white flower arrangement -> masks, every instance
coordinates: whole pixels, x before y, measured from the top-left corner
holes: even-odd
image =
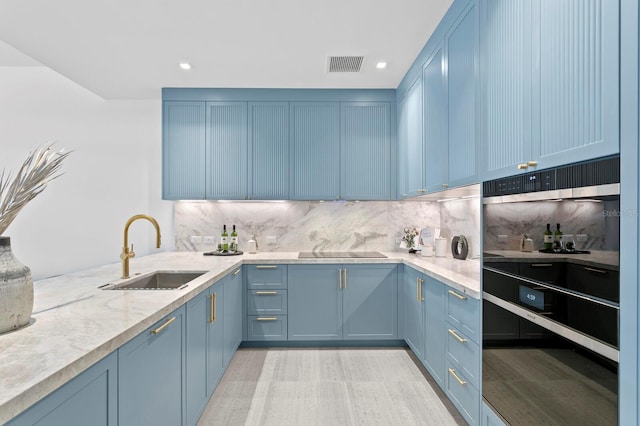
[[[404,243],[405,247],[400,246],[403,248],[414,249],[415,247],[415,239],[418,234],[419,234],[419,230],[416,228],[408,226],[404,228],[404,232],[402,238],[402,242]]]
[[[24,206],[42,192],[50,182],[62,174],[56,174],[62,162],[71,152],[64,152],[64,148],[57,152],[50,152],[53,144],[47,144],[28,155],[15,177],[11,180],[11,174],[3,170],[0,176],[0,235],[2,235]]]

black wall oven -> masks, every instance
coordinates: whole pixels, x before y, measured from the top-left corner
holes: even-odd
[[[543,251],[525,252],[495,246],[493,222],[510,229],[526,224],[527,217],[521,215],[511,223],[505,217],[487,217],[498,211],[508,211],[510,203],[527,203],[525,209],[540,213],[532,215],[538,221],[555,223],[551,217],[544,217],[545,212],[562,210],[561,206],[543,206],[536,203],[584,199],[606,212],[605,206],[619,206],[619,162],[616,157],[579,164],[485,183],[483,218],[485,226],[483,240],[483,342],[482,391],[484,400],[508,423],[514,425],[616,425],[618,417],[619,296],[618,251],[611,249],[610,241],[619,241],[619,225],[612,214],[613,221],[603,217],[601,229],[589,228],[590,233],[602,235],[591,250],[560,250],[550,253]],[[557,183],[566,181],[567,172],[581,177],[573,188],[557,188]],[[574,209],[571,226],[581,230],[580,209]],[[491,209],[490,204],[501,203],[506,210]],[[537,184],[513,184],[533,181]]]

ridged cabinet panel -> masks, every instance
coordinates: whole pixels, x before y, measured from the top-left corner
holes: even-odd
[[[249,198],[254,199],[289,199],[289,102],[253,102],[248,104],[249,114],[249,162],[250,166],[249,171]]]
[[[483,156],[484,171],[488,173],[505,170],[512,175],[516,170],[513,166],[531,158],[532,131],[532,83],[533,79],[532,44],[532,0],[481,0],[481,69],[483,108],[483,125],[482,134],[484,150]]]
[[[452,28],[447,38],[447,64],[448,104],[448,142],[449,146],[448,165],[448,181],[451,186],[470,182],[477,172],[476,133],[476,91],[478,27],[477,22],[477,6],[472,6]]]
[[[247,102],[206,102],[206,159],[207,163],[206,178],[206,199],[244,199],[248,197],[247,168],[247,154],[248,150],[247,135]]]
[[[206,166],[205,149],[205,102],[192,102],[172,101],[163,103],[163,199],[175,200],[180,199],[205,199],[205,170]]]
[[[402,195],[411,196],[419,195],[423,192],[424,186],[423,172],[424,166],[423,143],[423,137],[422,126],[423,122],[422,103],[422,96],[423,90],[422,77],[420,74],[407,91],[404,102],[402,119],[405,120],[402,137],[403,153],[402,165],[399,169],[403,175],[402,177],[405,183],[401,191]]]
[[[423,69],[424,99],[423,105],[424,129],[424,155],[425,167],[424,174],[426,191],[431,191],[441,189],[443,184],[448,183],[448,172],[447,168],[449,155],[447,137],[447,95],[443,46],[441,45],[427,61]]]
[[[291,165],[290,190],[290,198],[297,200],[331,200],[339,198],[340,192],[340,104],[336,102],[290,102]]]
[[[340,158],[341,170],[341,183],[340,188],[341,198],[347,200],[388,200],[391,196],[390,160],[391,156],[391,108],[389,102],[344,102],[340,103],[341,119],[340,123],[341,131]]]
[[[593,145],[595,150],[605,149],[602,154],[617,152],[618,143],[619,43],[619,2],[610,0],[540,0],[536,5],[539,16],[539,79],[539,101],[540,125],[535,127],[540,129],[540,149],[538,154],[542,158],[559,153]]]

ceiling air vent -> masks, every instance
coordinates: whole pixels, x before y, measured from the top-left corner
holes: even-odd
[[[329,73],[340,72],[359,72],[361,68],[364,57],[362,56],[329,56]]]

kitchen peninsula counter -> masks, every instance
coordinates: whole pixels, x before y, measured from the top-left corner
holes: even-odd
[[[158,271],[204,271],[203,275],[190,282],[186,288],[173,290],[101,290],[100,286],[121,281],[121,263],[117,262],[100,267],[41,280],[34,283],[34,309],[31,321],[27,327],[0,335],[0,425],[5,423],[108,355],[149,327],[205,290],[212,284],[244,264],[368,264],[381,263],[406,264],[477,299],[480,297],[480,264],[478,260],[457,260],[450,257],[440,258],[426,258],[404,252],[385,252],[386,258],[344,259],[298,259],[298,253],[286,253],[268,252],[235,256],[203,256],[202,252],[164,252],[133,259],[131,263],[131,275],[152,273]]]

